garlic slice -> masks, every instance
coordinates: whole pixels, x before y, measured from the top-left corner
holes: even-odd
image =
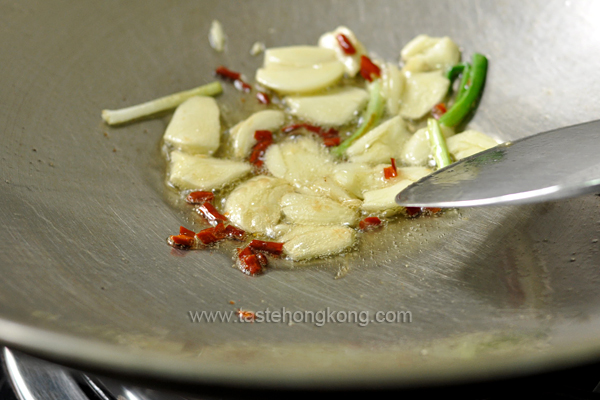
[[[368,212],[384,213],[388,216],[398,213],[403,208],[395,203],[395,196],[402,190],[414,182],[411,180],[406,179],[399,181],[393,185],[385,188],[366,192],[364,194],[364,201],[362,205],[362,209]]]
[[[220,124],[219,119],[220,113],[216,102],[212,97],[198,96],[194,96],[184,102],[178,106],[167,128],[163,137],[164,141],[179,150],[194,154],[213,154],[218,148],[220,144]]]
[[[404,145],[411,137],[402,118],[396,116],[381,124],[367,133],[352,144],[346,151],[350,161],[374,164],[377,163],[388,163],[392,157],[395,158],[400,154]]]
[[[383,85],[382,90],[382,95],[386,100],[386,104],[387,112],[391,115],[397,115],[399,112],[401,98],[405,85],[405,77],[395,64],[389,63],[384,63],[382,70],[382,81]]]
[[[280,201],[282,196],[294,189],[284,181],[280,179],[266,176],[256,176],[236,188],[227,198],[225,205],[224,211],[226,215],[233,224],[248,232],[255,233],[266,233],[268,236],[274,228],[279,222],[281,218],[281,210]]]
[[[410,119],[417,119],[422,117],[432,110],[432,108],[443,100],[448,90],[450,82],[440,71],[432,71],[434,72],[416,73],[405,72],[406,83],[401,98],[401,103],[399,112],[402,117]]]
[[[339,89],[330,91],[326,93],[312,96],[289,96],[284,99],[285,104],[288,106],[291,114],[320,126],[339,126],[350,122],[365,105],[368,101],[369,95],[365,90],[354,87],[346,87]]]
[[[298,67],[291,67],[280,65],[258,69],[256,73],[256,80],[262,85],[280,93],[284,94],[303,93],[301,94],[317,92],[324,89],[334,84],[343,76],[344,70],[343,64],[338,61],[330,61],[308,66]]]
[[[197,190],[209,190],[218,189],[248,174],[252,169],[251,165],[247,163],[209,157],[205,155],[192,155],[177,151],[170,152],[170,165],[169,180],[172,185],[182,190],[194,189]]]
[[[318,225],[344,225],[353,226],[357,223],[358,217],[358,211],[349,207],[343,205],[331,199],[324,197],[295,193],[288,193],[282,197],[281,201],[282,211],[286,218],[293,224]]]
[[[472,130],[466,130],[447,139],[447,145],[449,151],[456,161],[488,149],[494,147],[498,144],[494,139],[478,131]]]
[[[402,164],[413,166],[424,166],[428,165],[431,155],[431,148],[427,130],[427,128],[422,128],[415,132],[404,145],[399,158]],[[454,128],[442,127],[442,132],[447,139],[454,135]]]
[[[424,167],[402,167],[397,169],[398,177],[400,179],[407,179],[415,182],[428,175],[434,171],[432,169]]]
[[[264,110],[255,113],[245,120],[240,122],[230,129],[230,136],[232,140],[232,145],[235,158],[246,158],[251,152],[253,147],[257,142],[254,135],[257,130],[267,130],[272,131],[280,128],[285,123],[285,115],[282,111],[274,110]]]
[[[298,225],[291,228],[286,234],[277,240],[284,241],[284,251],[290,259],[296,261],[337,254],[352,246],[355,240],[355,232],[352,228],[341,226],[306,226]]]
[[[360,206],[361,201],[354,196],[350,195],[347,191],[335,182],[334,179],[328,177],[324,177],[304,186],[299,186],[295,188],[301,193],[315,195],[329,198],[352,208]]]
[[[364,163],[359,163],[349,162],[337,164],[333,169],[332,176],[340,186],[358,198],[362,199],[364,192],[383,188],[391,183],[384,178],[383,168],[389,166],[389,164],[371,166]]]
[[[284,179],[293,184],[298,185],[305,185],[330,175],[334,164],[332,156],[318,143],[310,137],[298,137],[298,138],[286,141],[270,146],[266,152],[264,158],[266,168],[273,176]]]
[[[209,33],[209,42],[212,48],[218,52],[223,52],[225,44],[225,39],[226,37],[223,30],[221,23],[217,20],[212,20],[211,27]]]
[[[344,26],[339,26],[334,31],[323,34],[319,40],[319,46],[325,48],[333,50],[339,61],[343,63],[346,73],[350,77],[354,77],[360,69],[361,61],[361,55],[366,54],[366,49],[351,30]],[[343,34],[351,43],[357,52],[352,55],[346,54],[340,45],[337,39],[337,34]]]
[[[403,68],[404,71],[419,72],[424,72],[436,70],[440,70],[444,72],[451,67],[459,62],[460,58],[460,51],[457,45],[448,37],[436,38],[425,35],[419,35],[409,42],[401,51],[401,57],[405,64]]]
[[[314,46],[288,46],[286,47],[270,48],[265,51],[264,64],[265,68],[281,66],[288,67],[307,67],[332,61],[336,61],[336,55],[332,50]]]

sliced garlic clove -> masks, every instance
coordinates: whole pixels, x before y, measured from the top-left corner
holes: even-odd
[[[267,130],[272,131],[280,128],[285,123],[285,116],[282,111],[274,110],[264,110],[255,113],[245,120],[232,127],[230,131],[230,135],[235,158],[246,158],[251,152],[253,147],[257,142],[254,135],[257,130]]]
[[[279,144],[269,146],[264,156],[264,162],[265,166],[271,175],[283,179],[287,176],[288,168]]]
[[[353,32],[345,26],[340,26],[333,31],[323,34],[318,41],[320,47],[333,50],[339,61],[343,63],[346,73],[350,77],[354,77],[360,69],[361,61],[361,55],[366,54],[366,50],[362,43],[358,40]],[[351,43],[357,52],[352,55],[346,54],[340,45],[337,39],[337,34],[343,34]]]
[[[299,67],[307,67],[332,61],[336,61],[336,53],[330,49],[314,46],[288,46],[286,47],[270,48],[265,51],[264,63],[264,67],[267,68],[274,66]]]
[[[428,137],[427,128],[423,128],[415,132],[403,146],[398,157],[402,164],[413,166],[425,166],[429,164],[429,160],[432,159],[430,142]],[[454,133],[454,129],[442,126],[442,133],[446,139],[450,138]]]
[[[318,143],[310,137],[300,137],[295,139],[289,140],[270,146],[265,154],[265,165],[268,171],[274,176],[285,179],[289,182],[295,185],[304,185],[330,175],[334,164],[332,157],[322,145]]]
[[[498,143],[490,137],[478,131],[472,130],[466,130],[447,139],[448,150],[455,160],[458,160],[480,152],[496,146]]]
[[[179,150],[194,154],[213,154],[218,148],[220,144],[220,124],[219,119],[220,113],[216,102],[212,97],[194,96],[184,102],[178,106],[166,130],[163,138],[166,143]]]
[[[396,156],[404,145],[411,137],[403,120],[397,116],[381,124],[354,142],[346,151],[350,161],[368,163],[372,164],[385,162],[389,162],[391,158]]]
[[[323,94],[311,96],[289,96],[284,99],[285,104],[288,106],[291,114],[320,126],[339,126],[350,122],[365,105],[367,103],[369,96],[366,90],[353,87],[347,87],[341,89],[333,90]]]
[[[169,180],[172,185],[182,190],[194,189],[197,190],[209,190],[218,189],[243,177],[251,171],[251,165],[247,163],[209,157],[205,155],[192,155],[178,151],[172,151],[170,154],[170,165]]]
[[[395,196],[402,190],[414,182],[407,179],[405,180],[401,180],[391,186],[381,189],[364,192],[364,201],[362,205],[362,209],[368,212],[383,213],[388,216],[395,214],[403,208],[395,203]]]
[[[348,206],[352,207],[356,206],[357,201],[359,206],[361,202],[356,197],[351,195],[331,178],[323,177],[305,186],[300,186],[296,189],[301,193],[306,194],[310,194],[329,198]]]
[[[401,100],[401,96],[404,90],[406,78],[398,68],[398,67],[390,63],[385,63],[382,69],[382,81],[383,85],[382,90],[382,95],[386,101],[387,112],[391,115],[398,115]]]
[[[333,169],[332,176],[341,187],[362,200],[364,192],[379,189],[390,184],[390,182],[384,178],[383,168],[390,165],[378,165],[372,166],[362,163],[357,163],[350,162],[337,164]]]
[[[252,233],[270,233],[279,222],[281,218],[281,210],[280,201],[282,196],[294,189],[284,181],[280,179],[266,176],[257,176],[235,188],[227,198],[224,209],[226,215],[233,224],[246,231]]]
[[[428,164],[431,151],[427,130],[427,128],[423,128],[415,132],[409,140],[405,144],[400,158],[402,164],[414,166],[424,166]]]
[[[313,93],[326,88],[334,84],[343,76],[344,70],[343,64],[338,61],[330,61],[322,63],[303,67],[290,67],[280,66],[258,69],[256,75],[256,80],[261,84],[277,92],[285,94],[302,93]]]
[[[368,151],[361,154],[349,157],[349,161],[359,163],[371,164],[376,164],[388,161],[395,156],[393,149],[390,146],[377,142],[369,147]]]
[[[424,72],[438,70],[445,71],[460,61],[460,51],[457,45],[449,37],[435,38],[424,35],[419,35],[407,44],[401,51],[401,57],[405,64],[403,68],[404,71],[419,72]]]
[[[399,112],[402,117],[410,119],[417,119],[422,117],[432,110],[432,108],[443,100],[448,90],[450,82],[439,70],[434,72],[416,73],[405,73],[406,83],[404,90],[401,97],[401,103]]]
[[[282,236],[279,240],[284,242],[284,253],[291,259],[295,261],[303,260],[331,255],[340,253],[354,244],[356,232],[351,228],[342,226],[308,226],[296,225],[289,232]]]
[[[294,224],[315,225],[344,225],[353,226],[357,223],[358,217],[358,211],[349,207],[343,205],[329,198],[297,193],[290,193],[283,196],[281,200],[282,211],[288,221]]]
[[[401,179],[407,179],[415,182],[428,175],[434,171],[432,169],[424,167],[401,167],[397,169],[398,177]]]

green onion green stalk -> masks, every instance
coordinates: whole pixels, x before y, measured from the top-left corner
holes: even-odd
[[[332,149],[331,153],[339,157],[341,157],[344,153],[352,144],[355,141],[377,125],[384,111],[384,100],[381,93],[381,79],[376,79],[369,87],[370,98],[365,113],[364,112],[362,123],[354,133],[340,144]]]

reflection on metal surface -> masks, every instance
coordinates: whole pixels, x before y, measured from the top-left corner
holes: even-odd
[[[88,399],[78,386],[67,370],[54,364],[41,360],[4,348],[3,351],[3,360],[10,380],[15,391],[21,400],[84,400]]]

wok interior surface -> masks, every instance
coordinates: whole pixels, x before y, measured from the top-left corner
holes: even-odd
[[[465,60],[476,50],[490,57],[490,68],[484,96],[471,126],[506,141],[597,118],[599,99],[597,79],[600,4],[590,1],[451,1],[322,1],[278,2],[274,1],[164,2],[1,1],[0,5],[0,67],[1,220],[0,340],[28,352],[70,364],[117,373],[187,382],[302,387],[400,386],[461,381],[527,373],[584,362],[600,356],[600,271],[600,197],[592,196],[532,206],[449,210],[443,217],[400,221],[381,232],[362,236],[358,253],[296,266],[281,261],[264,276],[251,279],[232,268],[231,247],[179,256],[172,254],[164,239],[182,225],[193,227],[191,214],[164,185],[164,166],[159,143],[170,115],[110,129],[100,119],[100,109],[123,107],[210,82],[216,65],[225,65],[252,78],[263,57],[248,54],[254,41],[263,41],[268,47],[316,43],[320,34],[343,24],[351,28],[370,50],[386,60],[397,60],[402,46],[419,33],[451,37],[462,47]],[[324,323],[191,323],[188,311],[282,310],[293,311],[369,311],[411,311],[411,323]],[[225,93],[218,100],[224,109],[222,123],[230,126],[242,117],[240,93],[224,82]],[[212,19],[220,20],[227,35],[227,51],[218,54],[209,47],[207,36]]]

